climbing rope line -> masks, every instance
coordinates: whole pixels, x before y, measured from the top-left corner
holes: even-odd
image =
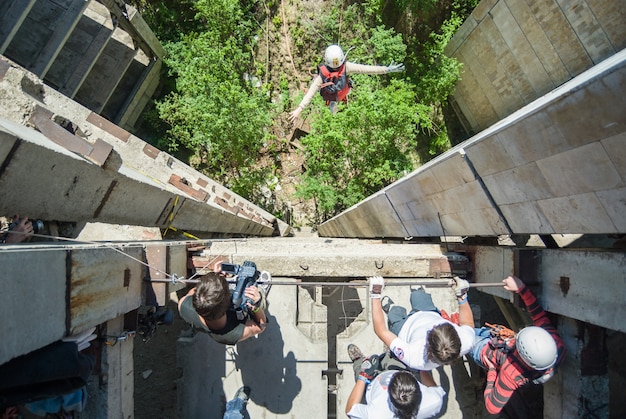
[[[200,281],[192,279],[199,275],[202,270],[205,269],[219,258],[223,256],[230,248],[226,249],[220,254],[213,257],[205,266],[198,270],[188,279],[178,277],[176,274],[170,274],[143,261],[131,255],[116,247],[115,243],[107,242],[100,242],[85,240],[81,240],[58,236],[30,233],[8,231],[7,234],[13,234],[28,235],[34,237],[50,239],[80,244],[86,244],[102,248],[110,249],[148,268],[154,272],[159,273],[170,279],[158,280],[152,279],[151,282],[170,282],[174,284],[178,282],[198,282]],[[152,244],[142,243],[137,243],[131,244],[126,243],[116,245],[126,249],[135,248],[147,249],[150,245],[161,246],[180,245],[181,243],[188,244],[197,242],[195,241],[184,241],[168,242],[156,241]],[[55,247],[28,248],[28,251],[56,251],[60,248],[69,250],[76,249],[86,249],[92,247],[68,247],[53,245]],[[241,240],[245,241],[246,239],[214,239],[200,241],[203,242],[230,241],[236,250],[237,241]],[[23,251],[24,247],[18,246],[21,248],[8,248],[2,250],[4,251]]]
[[[154,271],[164,275],[165,279],[157,278],[150,278],[148,282],[164,282],[194,284],[200,283],[200,279],[195,279],[201,272],[227,253],[230,248],[217,255],[213,256],[204,266],[199,269],[189,278],[182,278],[175,274],[170,274],[143,261],[130,255],[117,247],[112,242],[99,242],[39,234],[29,234],[30,236],[90,245],[100,248],[106,248],[114,251]],[[272,280],[272,285],[285,286],[316,286],[339,287],[367,287],[370,283],[366,280],[355,280],[344,282],[311,282],[299,280],[295,281],[278,281]],[[390,280],[386,281],[385,286],[413,286],[436,287],[449,287],[454,284],[450,277],[445,280],[437,280],[430,276],[416,277],[410,281],[400,281]],[[197,241],[186,241],[168,242],[156,241],[152,243],[130,243],[118,244],[118,246],[128,249],[138,247],[145,249],[151,245],[163,246],[197,243]],[[61,249],[76,249],[76,247],[66,247],[56,245],[38,249],[28,247],[28,251],[53,251]],[[237,243],[247,239],[212,239],[205,242],[227,241],[231,242],[235,253],[237,252]],[[502,282],[495,283],[470,283],[470,287],[502,287]],[[21,245],[14,248],[6,248],[2,251],[19,251],[24,250]],[[26,233],[9,231],[9,234],[28,234]],[[345,317],[345,307],[343,307]]]

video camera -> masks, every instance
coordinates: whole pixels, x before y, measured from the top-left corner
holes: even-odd
[[[242,320],[248,310],[247,302],[254,303],[244,295],[245,290],[247,287],[255,284],[260,275],[255,263],[251,261],[244,261],[243,265],[225,263],[221,263],[221,272],[231,274],[236,276],[237,280],[236,286],[231,296],[232,303],[237,313],[238,319]]]

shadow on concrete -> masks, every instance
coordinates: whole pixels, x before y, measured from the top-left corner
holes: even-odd
[[[226,397],[224,393],[222,379],[226,373],[225,363],[227,354],[225,346],[216,342],[205,333],[196,333],[192,338],[180,338],[178,341],[177,362],[183,368],[184,385],[178,387],[178,398],[181,411],[181,417],[221,417],[225,409]],[[194,373],[196,371],[202,371],[202,374]]]
[[[269,324],[266,330],[255,338],[249,339],[238,344],[235,359],[236,368],[241,371],[243,383],[251,388],[251,399],[256,404],[264,407],[272,413],[285,414],[290,412],[295,398],[300,392],[302,386],[301,381],[297,374],[295,355],[291,351],[283,356],[284,343],[280,329],[275,317],[268,313],[267,314]]]

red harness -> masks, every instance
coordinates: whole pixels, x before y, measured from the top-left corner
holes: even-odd
[[[320,89],[320,94],[327,102],[336,101],[336,102],[341,101],[347,102],[347,95],[352,87],[349,77],[345,71],[345,63],[338,68],[331,70],[324,65],[318,66],[319,74],[322,79],[322,85]]]

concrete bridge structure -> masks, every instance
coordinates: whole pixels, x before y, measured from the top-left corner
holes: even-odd
[[[10,1],[0,5],[0,185],[0,214],[23,214],[46,221],[46,235],[57,239],[0,247],[0,317],[0,364],[95,325],[100,335],[118,335],[137,326],[138,313],[142,307],[167,304],[183,286],[179,283],[147,282],[185,276],[219,258],[235,263],[252,260],[278,280],[294,284],[273,287],[269,310],[273,327],[252,341],[227,349],[200,335],[182,337],[177,345],[182,378],[177,385],[180,418],[219,417],[222,402],[244,383],[256,387],[248,409],[252,417],[340,417],[354,382],[345,347],[352,342],[371,352],[383,351],[369,324],[369,299],[365,287],[305,286],[306,281],[346,281],[381,274],[393,281],[441,281],[444,285],[453,273],[466,275],[476,282],[495,282],[510,274],[533,279],[545,309],[553,314],[570,353],[557,376],[543,387],[544,418],[619,417],[626,415],[620,399],[626,380],[622,351],[624,339],[625,255],[619,241],[626,235],[626,105],[625,1],[483,0],[449,45],[449,54],[464,63],[465,72],[453,100],[470,138],[402,179],[318,227],[318,237],[291,237],[290,226],[131,133],[155,87],[162,49],[137,12],[121,1],[44,0]],[[100,360],[90,390],[92,396],[83,417],[132,417],[134,377],[133,340],[113,346],[94,345]],[[472,399],[471,372],[466,363],[434,373],[449,394],[444,418],[486,414]],[[518,328],[528,321],[501,288],[485,287],[474,293],[477,302],[492,295],[511,325]],[[432,287],[435,303],[450,312],[455,309],[450,290]],[[166,229],[190,232],[203,240],[162,240]],[[389,293],[397,303],[408,304],[408,287],[388,287]],[[60,243],[59,231],[68,228],[72,234]]]

